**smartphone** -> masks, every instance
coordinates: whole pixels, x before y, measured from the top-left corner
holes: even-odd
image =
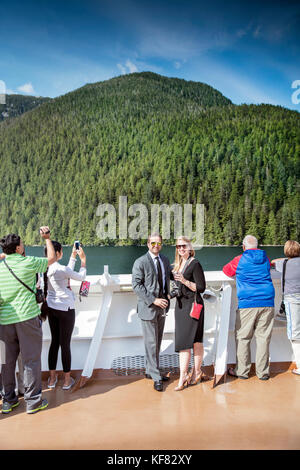
[[[79,250],[80,246],[80,243],[77,239],[75,242],[75,249],[78,250]]]

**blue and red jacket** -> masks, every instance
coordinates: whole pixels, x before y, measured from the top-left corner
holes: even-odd
[[[223,268],[223,272],[230,277],[236,276],[236,280],[238,303],[238,308],[269,307],[274,307],[274,302],[275,292],[270,273],[270,262],[264,250],[256,249],[248,249],[243,252],[243,254],[236,257],[226,265]]]

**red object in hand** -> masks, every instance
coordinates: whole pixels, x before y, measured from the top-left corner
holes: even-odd
[[[194,301],[192,309],[190,313],[190,317],[193,318],[197,320],[199,320],[203,307],[203,305],[195,302]]]
[[[79,291],[79,296],[82,296],[87,297],[89,292],[90,284],[90,282],[86,281],[82,281]]]

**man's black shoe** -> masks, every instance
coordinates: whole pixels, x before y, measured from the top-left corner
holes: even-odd
[[[170,379],[170,377],[166,376],[162,376],[161,379],[163,381],[169,381]],[[145,374],[145,378],[150,379],[152,379],[151,375],[147,374]]]
[[[268,375],[266,375],[260,378],[258,379],[263,380],[269,380],[270,376]]]
[[[162,381],[169,381],[170,379],[171,378],[167,376],[163,376],[161,377]]]
[[[232,367],[228,368],[227,373],[230,376],[235,377],[240,379],[244,379],[245,380],[249,378],[248,376],[239,376],[235,374],[234,368],[230,368]]]
[[[159,381],[154,381],[154,389],[157,391],[163,391],[163,384],[161,380]]]

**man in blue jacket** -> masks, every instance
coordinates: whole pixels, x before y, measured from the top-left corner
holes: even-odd
[[[243,254],[236,257],[230,262],[223,267],[223,271],[227,276],[232,277],[236,276],[236,282],[238,302],[238,309],[236,315],[236,321],[235,330],[237,363],[235,369],[231,368],[228,369],[228,374],[242,378],[247,380],[251,367],[251,359],[250,344],[254,335],[256,339],[256,375],[262,380],[269,380],[269,348],[274,320],[274,302],[275,292],[270,273],[270,262],[264,250],[257,249],[258,244],[257,239],[251,235],[247,235],[243,241]]]

